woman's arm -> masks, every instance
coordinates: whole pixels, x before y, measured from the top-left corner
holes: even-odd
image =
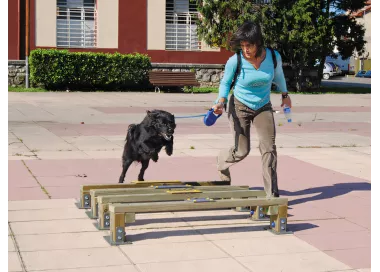
[[[231,85],[236,71],[237,61],[237,56],[236,54],[229,58],[229,59],[226,64],[224,72],[224,76],[220,82],[218,100],[217,98],[216,103],[221,102],[226,103],[230,90]]]
[[[274,76],[273,83],[277,85],[279,91],[280,91],[285,94],[286,93],[288,92],[286,84],[286,82],[282,66],[282,59],[280,54],[276,51],[275,52],[275,53],[277,61],[277,66],[275,70],[274,71]]]

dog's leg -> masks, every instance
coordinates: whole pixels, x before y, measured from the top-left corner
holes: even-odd
[[[173,136],[172,139],[166,144],[165,149],[166,152],[168,156],[171,156],[173,152]]]
[[[122,173],[119,179],[119,183],[124,183],[125,176],[128,169],[132,163],[133,161],[131,159],[127,158],[128,159],[123,160],[123,168]]]
[[[141,161],[142,166],[140,172],[138,176],[138,181],[144,181],[144,175],[145,171],[148,167],[149,165],[149,161],[151,160],[147,159],[149,160],[145,160]]]

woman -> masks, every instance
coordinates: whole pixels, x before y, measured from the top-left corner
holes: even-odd
[[[230,98],[228,102],[228,117],[234,138],[234,146],[228,149],[222,150],[217,159],[217,166],[220,176],[223,181],[231,181],[231,177],[229,167],[244,159],[250,153],[250,129],[251,123],[254,123],[259,139],[259,148],[262,158],[262,168],[264,183],[264,189],[268,197],[279,197],[277,181],[277,155],[275,141],[275,125],[272,106],[270,99],[271,86],[274,82],[282,93],[282,105],[286,104],[291,108],[291,101],[286,86],[286,82],[283,74],[281,57],[278,52],[274,51],[277,63],[276,70],[274,67],[274,61],[270,49],[264,47],[262,34],[260,26],[251,22],[245,22],[237,31],[231,40],[231,43],[234,49],[241,49],[227,61],[223,78],[220,84],[218,99],[213,107],[215,114],[221,114],[227,101],[227,99],[237,66],[238,61],[237,54],[241,54],[241,70],[236,79],[234,86],[234,93]]]

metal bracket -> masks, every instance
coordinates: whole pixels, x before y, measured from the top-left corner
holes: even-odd
[[[264,207],[260,206],[256,206],[256,209],[250,211],[250,216],[251,220],[256,221],[267,221],[268,219],[265,215],[264,211]],[[255,214],[256,213],[258,214]]]
[[[90,206],[91,200],[91,195],[89,194],[84,194],[83,196],[84,202],[82,206],[85,208],[90,208],[91,204]]]
[[[280,230],[279,232],[275,231],[275,222],[272,222],[270,226],[266,228],[264,229],[266,229],[274,234],[278,235],[285,234],[292,234],[293,232],[287,230],[287,218],[280,218]]]
[[[102,226],[105,230],[107,227],[107,230],[110,226],[110,214],[107,212],[108,213],[104,213],[104,218],[103,222],[104,220],[104,225]]]
[[[125,242],[125,228],[123,227],[117,227],[116,230],[116,241],[113,241],[114,244],[124,244]]]
[[[287,218],[280,218],[280,233],[286,232],[287,224]]]

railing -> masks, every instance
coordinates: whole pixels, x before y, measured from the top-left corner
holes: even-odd
[[[83,7],[77,8],[57,7],[57,47],[72,48],[93,48],[97,46],[97,13],[95,8],[85,8]]]
[[[198,17],[198,12],[182,12],[180,13],[166,12],[166,50],[186,50],[197,51],[201,50],[201,43],[198,39],[196,21]]]

